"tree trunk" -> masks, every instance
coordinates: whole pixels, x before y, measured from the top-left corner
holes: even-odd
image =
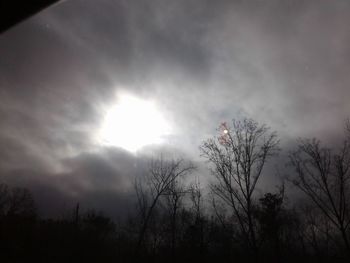
[[[347,235],[346,230],[342,224],[340,228],[340,229],[342,237],[343,240],[345,245],[347,256],[349,259],[350,257],[350,247],[349,240]]]
[[[136,253],[138,254],[140,251],[141,247],[142,247],[146,232],[148,225],[150,219],[154,208],[156,204],[159,197],[158,195],[154,200],[151,206],[143,223],[139,236],[136,248]]]

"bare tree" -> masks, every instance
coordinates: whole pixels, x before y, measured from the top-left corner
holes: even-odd
[[[24,188],[16,187],[14,189],[13,187],[10,196],[10,202],[8,210],[8,214],[11,215],[16,215],[14,214],[25,216],[33,216],[36,214],[36,210],[33,197],[31,193],[28,189]]]
[[[291,164],[295,169],[296,174],[295,178],[291,179],[292,183],[308,196],[316,206],[328,219],[331,223],[338,231],[350,256],[350,246],[348,232],[350,221],[349,193],[350,165],[350,144],[349,140],[345,140],[342,145],[337,151],[333,151],[329,148],[322,146],[320,141],[315,139],[309,140],[299,140],[299,144],[297,149],[289,155]]]
[[[171,193],[174,188],[175,181],[179,178],[191,173],[195,168],[193,164],[189,162],[185,162],[183,159],[169,160],[165,160],[162,155],[159,159],[152,160],[149,166],[149,171],[146,177],[147,193],[144,185],[139,182],[135,183],[135,188],[137,196],[142,219],[141,228],[139,234],[137,246],[137,252],[143,244],[150,220],[155,208],[159,201],[161,196]],[[175,196],[176,207],[178,203],[178,196]]]
[[[33,197],[31,193],[28,189],[24,188],[17,187],[11,188],[5,184],[1,183],[0,186],[0,216],[14,216],[16,215],[32,217],[36,215],[36,210]]]
[[[195,182],[191,184],[189,191],[192,204],[192,208],[194,212],[196,220],[198,220],[202,218],[203,202],[202,189],[200,185],[200,182],[198,178],[196,178]]]
[[[204,250],[205,224],[205,219],[203,210],[204,210],[202,189],[200,185],[200,181],[197,177],[195,181],[190,187],[190,198],[192,205],[192,210],[194,214],[194,225],[197,229],[198,237],[198,243],[200,254]]]
[[[311,204],[307,202],[301,205],[302,218],[302,233],[303,237],[312,250],[313,250],[314,254],[320,261],[329,255],[330,249],[333,245],[337,244],[337,240],[331,235],[334,227],[330,223],[330,222],[321,211]]]
[[[285,222],[284,213],[285,211],[283,206],[284,196],[284,187],[283,185],[278,193],[265,193],[263,197],[259,198],[259,202],[260,204],[257,210],[257,216],[259,224],[260,236],[261,236],[259,244],[264,245],[265,243],[265,248],[268,252],[270,249],[274,249],[272,255],[275,260],[280,261],[281,251],[281,247],[283,243],[282,234]]]
[[[0,185],[0,217],[6,215],[9,206],[10,200],[10,192],[9,188],[6,184],[2,183]]]
[[[277,153],[279,141],[275,132],[269,132],[270,128],[265,125],[260,125],[252,119],[243,119],[242,121],[233,119],[231,128],[224,122],[219,128],[219,136],[209,139],[202,144],[200,148],[202,154],[208,161],[212,165],[211,170],[216,179],[216,183],[212,185],[212,191],[228,205],[232,208],[233,213],[238,220],[241,231],[251,249],[257,254],[258,250],[256,232],[253,220],[253,194],[266,162],[269,158]]]
[[[172,180],[172,181],[169,185],[168,189],[167,190],[164,194],[166,202],[170,216],[170,243],[172,258],[174,261],[175,257],[175,253],[177,234],[177,221],[179,210],[181,209],[182,205],[182,200],[185,194],[189,192],[186,188],[184,184],[179,180],[182,178],[176,178]]]

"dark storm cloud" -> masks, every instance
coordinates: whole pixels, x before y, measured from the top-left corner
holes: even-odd
[[[26,187],[32,190],[38,202],[39,211],[45,215],[50,216],[59,216],[63,211],[68,212],[79,202],[82,208],[102,210],[117,218],[124,218],[134,206],[133,183],[136,177],[143,176],[147,168],[147,161],[138,159],[137,157],[120,149],[113,149],[101,149],[97,152],[93,153],[85,153],[75,157],[63,160],[66,171],[62,173],[44,173],[37,170],[32,170],[30,167],[20,168],[13,170],[2,171],[2,181],[11,185]]]
[[[138,96],[156,100],[163,114],[175,127],[165,148],[176,149],[199,161],[198,146],[202,140],[212,135],[220,122],[241,116],[248,116],[267,123],[280,133],[283,148],[288,149],[296,136],[314,136],[330,139],[341,134],[342,122],[349,112],[350,55],[349,40],[350,4],[346,1],[294,1],[290,0],[222,1],[197,0],[165,1],[160,0],[146,1],[83,1],[64,1],[42,12],[0,36],[0,116],[1,120],[0,141],[0,169],[6,178],[28,183],[42,197],[43,206],[50,207],[48,200],[56,200],[56,207],[61,199],[70,204],[82,200],[97,207],[113,210],[114,200],[127,200],[133,176],[144,171],[145,156],[136,157],[124,151],[103,149],[92,140],[101,123],[102,108],[113,103],[115,92],[125,89]],[[270,176],[263,184],[274,184],[272,168],[267,171]]]

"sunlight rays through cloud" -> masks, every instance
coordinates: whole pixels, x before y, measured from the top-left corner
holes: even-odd
[[[103,145],[120,147],[131,152],[135,152],[147,145],[161,144],[161,143],[165,142],[166,136],[170,134],[171,128],[169,123],[162,114],[154,101],[146,100],[127,94],[122,94],[118,96],[116,104],[107,109],[103,118],[101,126],[97,136],[99,144]]]

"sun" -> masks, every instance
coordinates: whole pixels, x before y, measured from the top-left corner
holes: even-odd
[[[135,152],[147,145],[158,144],[164,142],[165,138],[170,132],[170,126],[159,110],[154,102],[145,100],[129,95],[119,95],[116,104],[106,111],[105,115],[102,122],[101,128],[98,134],[98,139],[101,144],[120,147],[131,152]]]

